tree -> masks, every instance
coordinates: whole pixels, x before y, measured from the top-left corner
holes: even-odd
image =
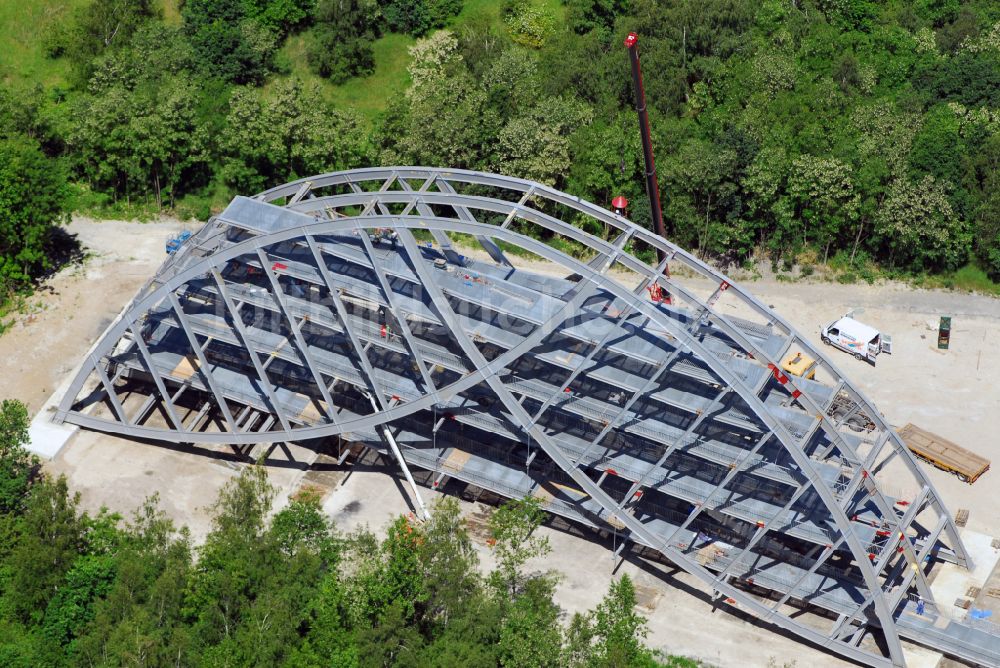
[[[503,118],[509,118],[521,111],[527,110],[537,105],[543,96],[536,55],[527,49],[513,46],[505,49],[490,61],[479,78],[480,84],[488,95],[487,106]]]
[[[835,158],[818,158],[807,154],[794,159],[788,185],[789,194],[797,217],[802,220],[802,241],[805,246],[811,240],[824,249],[823,262],[827,261],[831,247],[858,217],[859,197],[854,191],[852,168]]]
[[[561,654],[563,664],[569,668],[584,668],[592,664],[594,653],[594,629],[590,615],[586,615],[579,613],[574,613],[566,630],[565,637]]]
[[[608,593],[593,613],[594,635],[595,640],[594,659],[598,665],[619,668],[624,668],[649,663],[649,651],[641,644],[648,632],[645,619],[634,610],[636,604],[634,584],[626,574],[618,580],[611,583]]]
[[[534,535],[535,530],[544,522],[545,514],[536,498],[527,498],[522,500],[515,499],[507,502],[495,510],[489,517],[489,529],[498,568],[490,575],[491,582],[497,591],[506,597],[516,596],[521,590],[527,580],[520,571],[530,558],[544,556],[552,549],[547,537]]]
[[[74,65],[77,82],[81,85],[86,83],[91,74],[95,57],[114,48],[127,44],[136,30],[148,20],[157,16],[159,12],[153,0],[95,0],[82,6],[69,16],[69,24],[64,27],[61,35],[56,38],[55,52],[66,54]]]
[[[280,36],[284,36],[290,31],[302,25],[308,18],[315,0],[244,0],[244,4],[248,17],[258,22],[263,26]]]
[[[79,495],[70,495],[64,476],[54,480],[43,478],[33,485],[20,522],[18,543],[13,549],[7,563],[10,570],[9,589],[5,592],[21,622],[36,625],[41,622],[47,606],[63,582],[66,574],[84,548],[84,522],[77,512]]]
[[[594,121],[577,129],[570,137],[571,162],[566,180],[566,190],[576,193],[590,201],[609,206],[614,197],[621,195],[636,204],[643,195],[644,178],[638,133],[630,132],[634,119],[621,114],[612,121],[606,123],[595,117]],[[636,205],[632,204],[625,215],[636,221]],[[606,238],[609,230],[587,230]]]
[[[1000,106],[1000,53],[992,50],[973,52],[969,50],[961,50],[952,57],[933,61],[927,69],[918,73],[914,82],[921,88],[929,93],[937,100],[953,100],[970,107],[987,106],[993,108]]]
[[[95,603],[111,590],[117,567],[116,559],[110,555],[84,555],[77,559],[67,573],[64,581],[46,608],[43,623],[43,631],[48,641],[63,647],[69,645],[93,617]]]
[[[25,448],[29,443],[29,426],[30,422],[26,406],[18,400],[6,399],[0,403],[0,514],[19,514],[23,511],[31,485],[37,480],[40,467],[40,461]]]
[[[257,5],[239,0],[186,0],[181,11],[184,20],[185,30],[198,57],[198,61],[209,76],[216,76],[237,84],[261,83],[271,68],[273,55],[277,45],[277,34],[247,14],[248,4]]]
[[[614,25],[615,18],[625,13],[628,5],[627,0],[567,0],[564,4],[566,5],[570,28],[578,33],[583,34],[596,29],[609,29]]]
[[[66,221],[68,217],[66,212],[67,188],[65,171],[59,162],[46,158],[35,141],[24,137],[0,140],[0,290],[21,287],[53,265],[49,252],[54,226]]]
[[[374,72],[374,56],[372,42],[378,34],[378,21],[380,17],[378,5],[370,0],[319,0],[313,11],[315,23],[307,43],[307,55],[310,66],[314,72],[336,84],[341,83],[354,76],[365,76]]]
[[[982,201],[976,211],[976,223],[975,246],[976,253],[993,281],[1000,281],[1000,192],[993,192]]]
[[[418,37],[425,35],[432,29],[444,27],[450,19],[460,13],[464,4],[463,0],[388,0],[382,4],[382,12],[388,29],[393,32],[408,34]]]
[[[505,9],[505,23],[513,41],[524,46],[537,48],[543,45],[555,28],[555,16],[545,7],[540,7],[527,0],[514,0],[507,3]]]
[[[453,498],[439,497],[432,506],[429,520],[423,526],[418,551],[423,589],[427,594],[420,613],[423,625],[437,629],[446,629],[452,621],[476,606],[475,601],[481,594],[481,579],[477,570],[479,561],[471,539],[465,527],[458,502]]]
[[[193,190],[207,179],[209,140],[198,113],[203,103],[202,83],[193,77],[196,56],[180,30],[158,25],[148,25],[138,30],[127,45],[98,60],[87,93],[76,97],[70,105],[70,129],[65,139],[73,154],[75,171],[92,189],[131,201],[134,196],[151,197],[158,207],[173,205],[177,197]]]
[[[909,269],[930,268],[936,270],[954,269],[967,261],[970,250],[970,236],[964,223],[956,218],[947,196],[946,185],[927,174],[919,183],[913,183],[905,178],[897,178],[890,187],[881,209],[876,218],[876,229],[889,251],[890,263]]]
[[[114,534],[116,540],[107,553],[115,562],[115,578],[107,595],[93,604],[93,621],[74,630],[77,636],[69,648],[73,660],[81,664],[110,664],[145,663],[163,665],[170,663],[194,663],[194,642],[181,614],[183,599],[191,572],[192,559],[190,541],[186,529],[177,531],[158,505],[158,497],[154,496],[145,500],[135,511],[131,519]],[[93,552],[95,548],[92,541],[88,551]]]
[[[974,243],[977,256],[984,267],[994,280],[1000,280],[1000,133],[993,133],[981,145],[972,161],[971,170],[978,196],[974,216]]]
[[[130,200],[134,196],[152,194],[157,207],[173,204],[177,196],[197,182],[195,174],[207,164],[206,138],[197,121],[198,90],[195,83],[179,75],[152,87],[142,86],[131,87],[127,82],[113,82],[93,88],[91,95],[79,98],[74,115],[76,125],[68,140],[78,155],[78,169],[96,189],[107,189]]]
[[[697,247],[707,252],[724,252],[735,245],[729,234],[738,230],[726,217],[727,206],[737,192],[733,176],[737,166],[737,156],[734,150],[706,141],[690,140],[684,142],[677,151],[664,161],[663,171],[669,196],[666,201],[665,215],[671,223],[675,237],[687,245]]]
[[[440,31],[425,39],[419,40],[409,51],[412,60],[408,69],[412,82],[406,93],[406,105],[397,122],[398,136],[385,136],[382,141],[385,146],[382,157],[383,162],[449,166],[461,168],[482,167],[490,140],[495,134],[498,123],[497,114],[487,106],[487,94],[476,84],[457,50],[458,43],[453,34],[447,31]]]
[[[303,646],[293,651],[287,663],[292,668],[305,668],[321,664],[337,668],[354,668],[359,665],[360,660],[356,637],[350,626],[347,614],[344,588],[339,574],[335,572],[328,572],[318,586],[317,595],[309,602],[307,624],[308,631]]]
[[[569,137],[573,131],[590,120],[592,111],[585,105],[577,101],[560,98],[549,98],[539,102],[536,106],[511,119],[500,129],[497,138],[496,170],[503,174],[529,179],[548,185],[560,185],[571,166],[570,145]]]
[[[919,180],[926,174],[933,175],[937,180],[949,183],[955,187],[960,186],[965,169],[963,163],[964,147],[960,133],[961,121],[948,105],[939,105],[925,115],[923,125],[914,137],[909,155],[910,175],[915,180]],[[952,192],[950,199],[954,207],[963,197],[964,192],[958,193]]]
[[[259,464],[246,467],[221,490],[214,508],[213,527],[199,553],[197,567],[189,581],[185,596],[184,615],[193,622],[195,631],[204,643],[215,644],[235,638],[241,622],[267,575],[265,567],[268,551],[261,549],[264,539],[267,515],[271,509],[275,491],[268,481],[266,469]]]
[[[224,181],[241,192],[257,192],[267,185],[327,171],[352,168],[364,163],[367,150],[366,139],[355,116],[335,109],[321,102],[321,97],[316,86],[304,87],[299,80],[293,79],[276,85],[272,94],[267,96],[248,88],[235,89],[231,98],[225,124],[219,139],[219,145],[226,162],[220,173]]]
[[[425,539],[418,524],[406,517],[399,517],[390,525],[386,539],[381,544],[368,532],[359,533],[350,540],[348,567],[353,571],[347,593],[348,614],[358,633],[359,652],[362,666],[394,665],[406,658],[407,662],[401,665],[412,665],[424,646],[425,640],[418,627],[418,614],[428,600],[419,553]]]
[[[427,8],[431,26],[435,28],[443,28],[451,18],[456,16],[461,13],[464,5],[464,0],[427,0]]]
[[[325,576],[328,569],[336,565],[338,545],[330,524],[320,507],[318,496],[306,493],[298,496],[274,516],[261,542],[257,568],[261,570],[251,594],[251,600],[231,641],[245,665],[279,665],[301,643],[301,629],[310,619],[309,606],[317,594],[317,585]],[[227,637],[219,646],[229,652]]]
[[[383,11],[388,29],[393,32],[423,36],[431,27],[431,19],[426,0],[390,0],[383,5]]]
[[[44,143],[44,137],[50,133],[49,120],[43,116],[47,93],[40,83],[32,85],[16,86],[12,84],[0,89],[0,139],[8,139],[24,136]]]
[[[562,631],[559,622],[561,610],[553,601],[554,579],[541,577],[529,579],[522,592],[507,609],[502,623],[497,647],[500,664],[505,668],[540,668],[561,666]]]
[[[818,5],[831,22],[839,23],[848,29],[864,31],[869,31],[878,15],[878,8],[877,4],[868,0],[819,0]]]

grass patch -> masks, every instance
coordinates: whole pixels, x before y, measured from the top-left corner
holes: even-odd
[[[993,296],[1000,296],[1000,284],[992,280],[985,271],[974,263],[970,262],[956,271],[937,275],[921,275],[913,280],[913,284],[917,286],[932,289],[945,289],[976,293]]]
[[[452,21],[450,27],[459,27],[475,17],[482,16],[489,18],[491,22],[500,24],[503,3],[492,0],[464,0],[463,6],[461,11]],[[558,0],[554,4],[561,4]]]
[[[183,20],[180,11],[180,0],[158,0],[157,5],[166,24],[172,26],[177,26],[181,25]]]
[[[120,198],[116,200],[108,194],[93,191],[83,183],[69,183],[70,196],[67,208],[71,211],[96,219],[135,220],[146,222],[153,220],[167,211],[158,208],[152,194],[136,198]]]
[[[79,6],[87,4],[87,0],[32,0],[28,2],[18,2],[14,0],[0,0],[0,72],[0,79],[6,82],[24,82],[39,83],[47,87],[65,83],[70,70],[70,64],[65,58],[53,59],[47,56],[45,47],[49,31],[60,21]]]
[[[373,43],[375,70],[371,76],[362,78],[353,78],[338,86],[333,87],[331,99],[339,107],[349,107],[370,119],[385,109],[391,99],[396,95],[401,95],[409,84],[409,76],[407,69],[409,62],[408,48],[417,41],[411,36],[391,33],[382,36]]]
[[[17,292],[11,292],[5,296],[0,296],[0,335],[9,330],[16,320],[16,315],[24,312],[27,302],[25,293]]]
[[[833,273],[832,279],[841,284],[849,284],[861,281],[872,284],[877,280],[897,280],[918,288],[952,290],[1000,297],[1000,284],[991,279],[985,270],[972,261],[954,271],[937,274],[918,273],[912,274],[901,271],[879,267],[867,254],[859,252],[854,261],[850,263],[848,254],[843,251],[832,257],[827,266]]]
[[[131,199],[121,198],[116,200],[104,193],[95,193],[84,184],[71,183],[69,209],[82,215],[97,219],[132,220],[146,223],[165,215],[172,215],[183,221],[194,220],[205,222],[213,215],[220,213],[230,202],[234,194],[226,185],[216,180],[203,189],[195,192],[185,194],[176,200],[172,209],[165,200],[162,209],[157,207],[155,200],[151,195]]]
[[[408,50],[417,40],[412,36],[393,33],[385,34],[373,42],[375,73],[366,77],[354,77],[339,85],[335,85],[312,72],[308,65],[306,53],[307,32],[290,35],[279,51],[277,58],[279,69],[308,83],[318,84],[325,98],[339,108],[353,110],[372,125],[393,98],[403,94],[410,82],[407,70],[410,60]],[[493,0],[465,0],[462,11],[445,28],[457,33],[469,22],[485,19],[503,28],[502,4]],[[533,4],[554,16],[558,29],[565,25],[566,9],[561,0],[534,0]],[[176,0],[161,0],[166,4],[176,3]],[[271,80],[281,80],[281,75]]]
[[[306,53],[307,32],[290,36],[279,51],[278,62],[280,68],[308,84],[316,83],[326,99],[340,109],[351,109],[371,124],[395,95],[401,95],[410,82],[407,68],[409,61],[408,47],[412,46],[416,40],[410,36],[391,33],[382,36],[373,43],[375,70],[371,76],[352,78],[340,85],[335,85],[311,71],[308,65]],[[279,80],[284,77],[275,77],[272,81]]]

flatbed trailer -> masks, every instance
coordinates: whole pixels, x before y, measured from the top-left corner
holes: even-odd
[[[909,423],[897,432],[910,451],[919,458],[932,464],[940,469],[954,473],[964,482],[973,483],[990,468],[990,461],[938,435]]]

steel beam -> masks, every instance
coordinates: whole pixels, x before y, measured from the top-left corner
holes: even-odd
[[[176,317],[189,342],[189,343],[199,362],[199,370],[215,399],[216,403],[226,422],[231,432],[236,432],[234,420],[224,397],[219,390],[211,373],[209,364],[202,347],[198,342],[185,313],[172,288],[166,290],[168,298],[171,304]],[[210,339],[206,339],[206,346],[210,340]]]

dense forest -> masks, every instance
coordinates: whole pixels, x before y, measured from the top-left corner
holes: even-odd
[[[484,576],[456,500],[440,497],[426,523],[399,516],[381,541],[368,530],[340,534],[320,508],[318,496],[305,490],[275,513],[274,492],[263,465],[248,465],[221,490],[214,509],[213,527],[202,545],[194,545],[186,529],[176,529],[151,497],[144,501],[129,520],[103,510],[94,516],[81,512],[64,479],[54,479],[40,472],[38,461],[25,450],[28,420],[24,405],[8,400],[0,404],[0,665],[10,668],[77,666],[334,667],[503,668],[697,668],[695,661],[653,653],[645,647],[646,621],[635,612],[635,590],[627,575],[616,580],[595,610],[568,618],[552,599],[558,575],[525,569],[527,559],[547,554],[549,543],[534,531],[545,515],[535,503],[513,500],[491,513],[487,531],[496,567]]]
[[[41,22],[35,34],[49,62],[63,64],[54,84],[0,70],[6,84],[0,94],[0,274],[10,287],[22,286],[50,267],[50,225],[75,208],[138,206],[204,218],[234,193],[248,193],[311,173],[376,164],[425,164],[494,171],[538,180],[604,205],[620,193],[634,202],[629,214],[641,224],[650,224],[623,36],[639,32],[668,232],[674,241],[718,260],[737,263],[756,256],[789,263],[807,258],[899,274],[949,272],[970,264],[998,280],[1000,271],[1000,4],[986,0],[509,0],[146,0],[77,0]],[[381,58],[401,72],[394,85],[370,85]],[[331,92],[348,88],[358,104],[341,104]]]

